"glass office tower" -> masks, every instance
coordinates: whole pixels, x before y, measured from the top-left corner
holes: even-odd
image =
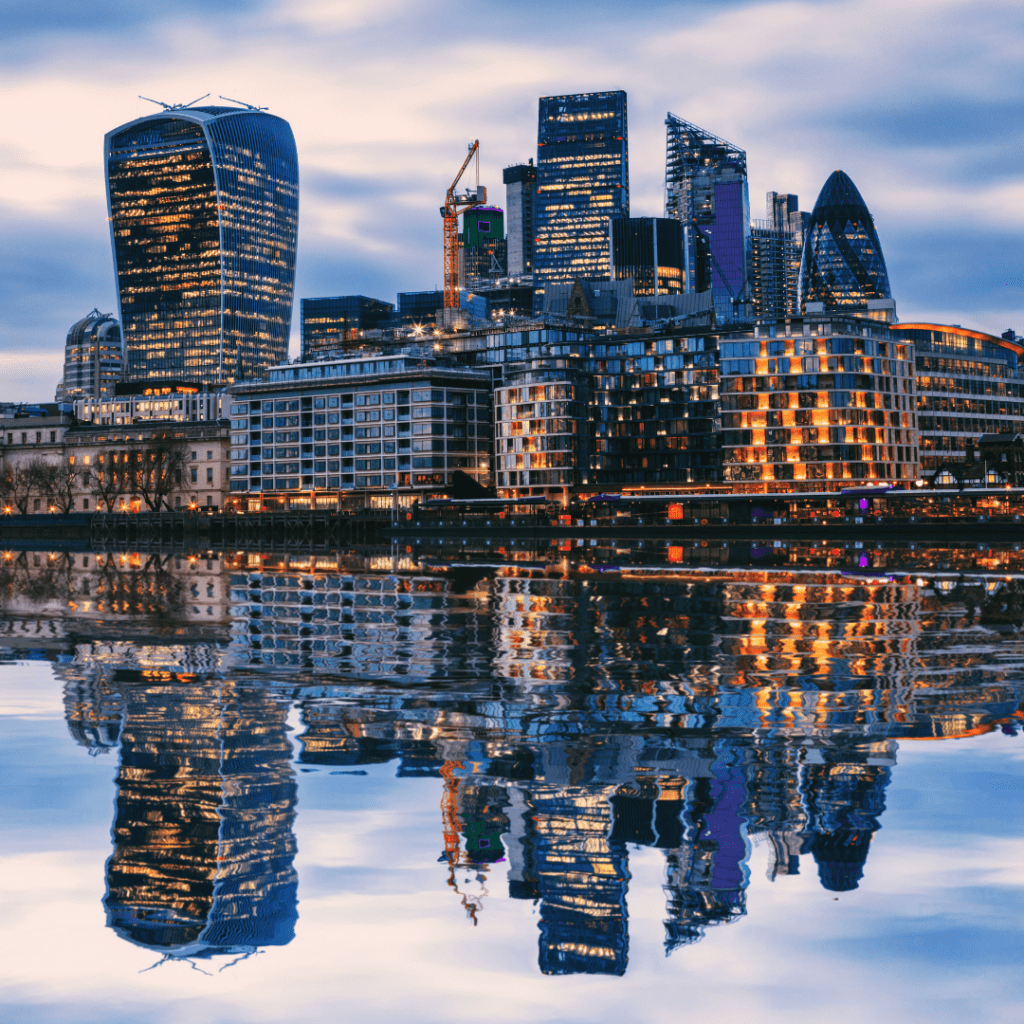
[[[255,109],[210,106],[169,109],[128,123],[108,133],[105,140],[108,209],[126,355],[126,379],[179,378],[211,385],[249,378],[286,357],[291,320],[298,218],[298,169],[296,149],[290,126],[282,119]]]
[[[703,291],[709,286],[713,294],[717,319],[721,322],[745,318],[750,313],[751,293],[751,246],[748,183],[745,151],[670,113],[666,117],[667,139],[666,164],[666,216],[678,220],[684,226],[684,260],[686,264],[687,292]]]
[[[544,309],[544,291],[547,284],[570,284],[576,279],[609,278],[608,219],[629,216],[627,110],[625,91],[542,97],[539,102],[537,183],[534,264],[535,308]]]
[[[891,299],[886,267],[872,217],[852,180],[842,170],[835,170],[826,182],[819,195],[806,230],[800,274],[800,298],[802,311],[807,311],[807,303],[822,303],[825,311],[868,310],[868,302]]]

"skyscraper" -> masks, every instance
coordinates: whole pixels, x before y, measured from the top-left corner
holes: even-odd
[[[680,221],[684,227],[684,256],[688,292],[702,291],[708,282],[714,298],[716,314],[721,322],[748,316],[751,299],[751,254],[749,200],[745,151],[670,113],[666,117],[667,139],[666,162],[666,216]]]
[[[836,170],[828,179],[820,192],[807,227],[800,273],[800,298],[802,311],[807,311],[807,303],[822,303],[825,311],[869,310],[869,304],[891,299],[886,267],[872,217],[852,180],[842,170]]]
[[[254,108],[204,106],[168,108],[113,129],[105,138],[108,211],[126,354],[126,380],[176,377],[210,385],[248,378],[286,357],[292,310],[298,207],[298,165],[294,140],[288,122]]]
[[[123,368],[121,331],[119,322],[110,314],[104,314],[95,309],[71,327],[66,338],[64,376],[57,390],[57,402],[82,398],[98,398],[113,393],[115,383],[121,378]]]
[[[534,215],[537,177],[537,170],[531,158],[528,164],[513,165],[504,169],[503,179],[506,189],[508,275],[513,276],[532,274],[534,266]]]
[[[627,108],[625,91],[595,93],[544,97],[539,100],[537,186],[534,276],[536,308],[544,308],[543,292],[546,285],[571,283],[577,278],[609,278],[608,219],[629,215]]]
[[[799,277],[804,231],[810,215],[799,210],[799,201],[797,195],[768,192],[766,199],[766,220],[754,220],[751,231],[751,275],[753,312],[755,316],[766,318],[782,318],[799,314]]]

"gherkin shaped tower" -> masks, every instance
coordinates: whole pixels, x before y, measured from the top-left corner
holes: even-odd
[[[868,301],[891,298],[886,266],[872,217],[852,180],[842,170],[836,170],[827,180],[818,197],[805,236],[800,275],[801,312],[806,312],[807,302],[822,302],[826,309],[847,310],[866,309]]]

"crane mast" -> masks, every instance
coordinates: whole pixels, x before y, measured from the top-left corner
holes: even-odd
[[[461,213],[486,203],[486,190],[479,185],[479,140],[473,140],[469,145],[469,151],[458,173],[446,193],[445,204],[440,210],[444,223],[444,306],[446,310],[459,308],[458,218]],[[476,190],[467,189],[461,196],[455,191],[470,161],[476,156]]]

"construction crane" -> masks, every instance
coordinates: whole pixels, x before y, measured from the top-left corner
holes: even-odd
[[[458,173],[446,193],[445,204],[439,209],[444,222],[444,309],[459,309],[459,293],[458,217],[463,212],[486,203],[486,189],[479,185],[479,140],[473,140],[469,145],[469,151]],[[476,190],[467,189],[460,195],[455,191],[470,161],[476,156]]]

